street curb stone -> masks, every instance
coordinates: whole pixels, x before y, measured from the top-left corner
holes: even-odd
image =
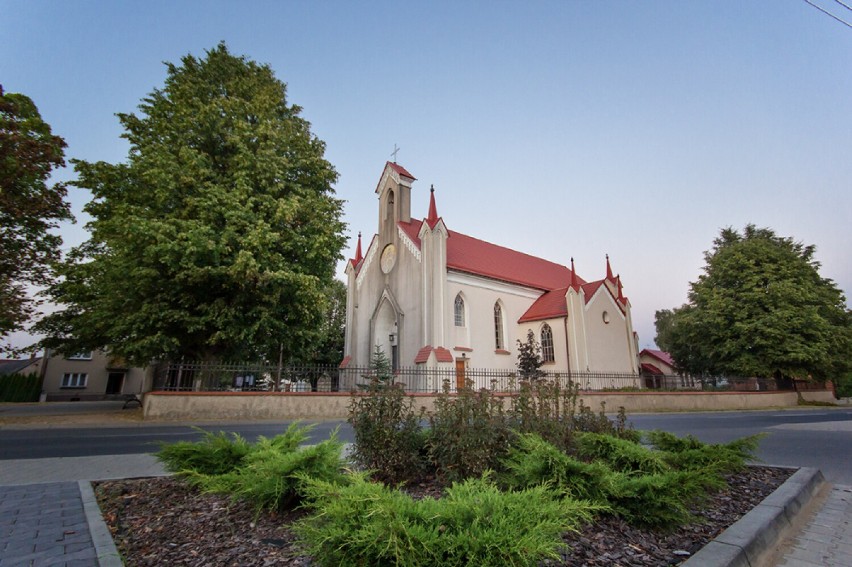
[[[78,484],[89,529],[94,546],[99,567],[123,567],[123,563],[110,532],[103,518],[101,510],[97,502],[91,483],[87,481],[78,481]]]
[[[785,531],[791,528],[794,517],[819,491],[825,480],[820,470],[813,468],[800,468],[786,482],[752,510],[731,526],[682,565],[686,567],[753,567],[759,564],[760,558],[770,552],[783,538]]]

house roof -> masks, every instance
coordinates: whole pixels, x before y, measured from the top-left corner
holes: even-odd
[[[648,363],[642,363],[640,366],[642,371],[649,374],[656,375],[665,375],[659,368],[652,364]]]
[[[668,353],[664,351],[651,349],[644,349],[640,352],[640,356],[644,354],[654,358],[672,367],[676,366],[675,365],[672,356]]]
[[[40,356],[35,358],[19,360],[7,359],[0,359],[0,375],[9,375],[17,373],[32,365],[36,364],[41,360]]]
[[[570,281],[571,271],[568,267],[478,239],[450,230],[447,242],[447,268],[542,290],[552,290],[564,286]],[[418,235],[423,222],[413,219],[409,222],[399,222],[398,226],[419,249],[421,244]],[[578,275],[580,283],[585,283]]]

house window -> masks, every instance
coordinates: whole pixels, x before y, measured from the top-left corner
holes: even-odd
[[[455,299],[454,306],[454,316],[455,326],[460,327],[465,327],[465,308],[464,301],[460,294],[458,294]]]
[[[553,337],[552,329],[549,325],[545,323],[542,328],[541,333],[541,338],[542,358],[543,362],[554,362],[555,360]]]
[[[501,350],[505,348],[502,315],[502,309],[498,301],[494,306],[494,317],[495,339],[495,349]]]
[[[87,373],[66,373],[63,375],[61,387],[64,388],[85,388],[87,384]]]
[[[81,352],[70,355],[66,357],[66,360],[92,360],[92,351],[86,352]]]

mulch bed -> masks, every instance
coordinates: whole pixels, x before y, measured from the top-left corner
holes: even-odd
[[[311,559],[301,552],[295,537],[288,527],[302,512],[256,514],[251,506],[220,495],[201,494],[174,476],[158,478],[100,482],[94,488],[104,517],[127,566],[179,565],[184,566],[311,566]],[[676,565],[684,561],[759,503],[785,481],[793,472],[789,469],[755,466],[728,478],[729,488],[711,496],[703,509],[694,511],[699,519],[694,523],[671,532],[659,532],[637,529],[614,517],[604,517],[576,533],[565,534],[564,540],[571,548],[560,562],[546,562],[547,566],[613,566],[630,567]],[[413,496],[434,495],[441,490],[427,483],[411,488]]]

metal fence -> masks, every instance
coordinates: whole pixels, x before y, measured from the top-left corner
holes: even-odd
[[[169,391],[205,391],[228,392],[265,391],[314,392],[346,392],[357,391],[368,385],[376,376],[375,369],[364,367],[339,368],[335,366],[307,365],[280,365],[255,363],[231,364],[200,362],[161,363],[155,371],[154,390]],[[585,372],[555,372],[545,371],[537,378],[558,381],[564,386],[575,385],[586,391],[634,391],[647,390],[670,391],[760,391],[781,389],[774,379],[663,375],[649,376],[636,374]],[[404,367],[393,371],[393,382],[401,385],[410,393],[435,393],[445,390],[454,391],[466,384],[476,389],[486,388],[499,392],[515,392],[526,378],[513,369],[487,369],[465,368],[462,373],[453,368]]]

